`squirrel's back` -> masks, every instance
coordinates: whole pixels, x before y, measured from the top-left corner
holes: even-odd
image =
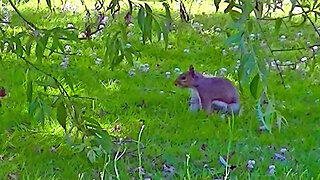
[[[229,104],[234,103],[238,103],[239,101],[239,96],[237,91],[230,80],[220,77],[208,77],[200,76],[198,80],[197,86],[195,87],[199,93],[200,97],[203,98],[208,98],[212,100],[212,101],[217,100],[225,102]]]

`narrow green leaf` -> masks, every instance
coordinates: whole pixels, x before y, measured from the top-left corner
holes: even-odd
[[[71,139],[69,135],[65,132],[65,139],[67,143],[69,146],[73,146],[72,140]]]
[[[296,5],[296,0],[290,0],[291,2],[291,10],[289,12],[289,21],[290,21],[293,15],[293,11]]]
[[[146,3],[145,4],[145,8],[147,13],[151,14],[152,12],[152,10],[150,6]]]
[[[304,24],[307,20],[307,16],[304,14],[302,14],[303,19],[302,22],[296,25],[291,25],[294,27],[300,27],[304,25]]]
[[[124,54],[127,61],[130,65],[133,65],[133,58],[131,53],[127,51],[124,53]]]
[[[37,42],[36,49],[36,55],[38,60],[41,60],[44,54],[45,48],[47,44],[48,40],[49,37],[51,33],[50,31],[46,31],[44,36],[37,40],[35,41]]]
[[[165,43],[165,49],[167,49],[169,40],[169,33],[168,29],[164,23],[162,23],[162,28],[163,36]]]
[[[31,50],[32,44],[34,39],[32,38],[30,38],[27,43],[26,46],[26,47],[25,51],[27,56],[30,56],[31,52]]]
[[[230,10],[229,13],[233,21],[235,22],[239,21],[240,17],[241,17],[241,13],[237,11],[233,10]]]
[[[278,34],[282,23],[282,19],[281,18],[277,18],[277,20],[275,22],[275,34]]]
[[[95,128],[102,129],[101,125],[99,124],[100,123],[95,120],[95,119],[88,117],[84,117],[85,122],[86,120],[87,125],[88,125]]]
[[[129,11],[131,15],[132,13],[133,6],[131,0],[128,0],[129,7]]]
[[[145,15],[145,11],[143,6],[141,6],[138,13],[138,24],[142,32],[144,32],[144,27]]]
[[[145,40],[149,39],[151,43],[152,41],[152,15],[149,13],[147,13],[145,20],[144,26],[144,30]]]
[[[38,97],[36,97],[31,103],[28,109],[29,115],[33,115],[35,111],[39,105],[38,101]]]
[[[219,9],[219,5],[221,1],[222,0],[214,0],[214,2],[216,9],[216,13]]]
[[[160,25],[157,20],[153,17],[153,21],[155,25],[155,30],[158,36],[158,41],[162,40],[161,39],[161,32],[162,34]]]
[[[18,56],[22,56],[23,54],[23,48],[21,44],[21,40],[19,38],[15,38],[16,48],[16,53]]]
[[[50,48],[50,51],[49,56],[58,48],[58,44],[57,39],[56,37],[52,37],[53,39],[52,40],[52,44]]]
[[[251,52],[249,53],[244,54],[241,56],[239,72],[239,77],[240,83],[244,88],[248,83],[249,79],[252,73],[256,66],[255,58],[253,53]]]
[[[169,5],[168,3],[165,3],[161,4],[165,7],[166,15],[166,19],[172,21],[172,19]]]
[[[41,60],[43,55],[44,50],[41,46],[39,42],[38,42],[36,46],[36,56],[38,60]]]
[[[257,91],[258,93],[258,88],[260,80],[260,76],[258,72],[255,77],[253,79],[250,84],[250,91],[252,96],[256,99],[258,98]]]
[[[224,11],[224,13],[226,13],[230,12],[235,4],[236,3],[232,0],[231,3],[230,1],[227,7]]]
[[[28,81],[27,84],[26,90],[27,100],[30,104],[32,100],[32,96],[33,90],[32,81]]]
[[[264,3],[259,1],[255,1],[255,6],[254,11],[257,18],[261,18],[263,14],[263,9]]]
[[[50,10],[52,9],[52,7],[51,0],[46,0],[46,2]]]
[[[250,13],[253,11],[254,7],[251,3],[247,2],[249,3],[245,3],[241,6],[242,8],[242,12],[241,17],[238,23],[240,23],[240,24],[245,22],[249,17],[250,19]]]
[[[94,140],[94,141],[97,146],[101,145],[101,146],[104,150],[105,151],[108,153],[110,153],[112,149],[112,142],[110,138],[110,136],[107,131],[101,130],[100,129],[97,133],[100,137],[97,136]]]
[[[96,156],[96,154],[94,150],[92,149],[90,149],[87,154],[87,156],[89,160],[92,164],[95,162],[97,154]]]
[[[257,100],[255,108],[256,112],[256,116],[258,120],[266,129],[267,130],[271,133],[271,131],[269,127],[266,123],[261,109],[260,102],[258,101]]]
[[[44,124],[44,116],[42,108],[41,107],[37,109],[36,110],[36,111],[34,115],[34,118],[38,120],[38,121],[42,123],[43,126]]]
[[[65,36],[66,39],[67,37],[67,39],[79,42],[79,39],[77,33],[73,31],[69,31],[68,29],[61,29],[60,27],[60,31],[63,36]]]
[[[66,108],[63,102],[60,102],[57,106],[57,119],[60,125],[66,130],[66,125],[67,113]]]
[[[254,21],[250,20],[248,22],[248,31],[250,34],[253,30],[253,22]]]
[[[67,74],[69,73],[65,73],[64,75],[66,84],[68,85],[73,92],[75,91],[74,88],[74,84],[72,78]]]
[[[318,0],[314,0],[312,9],[313,11],[318,2]]]
[[[61,51],[61,52],[65,53],[65,49],[58,39],[57,38],[57,42],[56,42],[58,46]]]
[[[227,45],[229,45],[233,43],[239,43],[242,37],[243,33],[239,32],[240,33],[235,34],[227,39],[226,42]]]

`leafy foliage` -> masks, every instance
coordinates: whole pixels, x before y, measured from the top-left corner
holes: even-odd
[[[73,154],[68,159],[74,163],[73,158],[74,152],[85,152],[88,162],[80,161],[85,166],[77,167],[79,171],[87,171],[87,167],[96,167],[101,171],[101,164],[105,163],[103,172],[112,172],[102,178],[125,178],[143,176],[144,169],[161,178],[163,173],[174,172],[167,177],[186,178],[209,178],[225,175],[225,167],[219,166],[217,154],[225,153],[225,134],[229,134],[229,143],[239,141],[233,148],[244,153],[224,164],[236,163],[241,167],[249,157],[271,159],[272,153],[264,148],[268,144],[274,144],[278,147],[285,146],[298,147],[300,136],[285,136],[289,134],[297,134],[296,126],[288,127],[287,118],[292,124],[297,123],[296,117],[307,112],[306,119],[318,120],[313,110],[318,106],[309,96],[288,92],[280,86],[279,78],[287,89],[287,83],[301,90],[306,88],[298,83],[289,81],[300,78],[299,72],[289,72],[284,70],[283,63],[277,61],[274,47],[285,47],[292,44],[276,44],[277,37],[289,23],[294,26],[307,26],[308,21],[316,29],[311,18],[317,19],[319,3],[315,1],[292,1],[292,6],[288,16],[280,17],[273,17],[272,11],[283,10],[282,2],[274,1],[214,1],[216,11],[221,10],[230,15],[233,23],[227,18],[200,26],[195,23],[196,18],[187,12],[185,7],[186,1],[178,3],[179,12],[171,12],[173,3],[163,3],[165,14],[160,13],[148,3],[138,4],[129,0],[127,9],[120,9],[123,2],[116,0],[111,0],[104,12],[104,1],[96,1],[95,12],[91,14],[85,4],[86,20],[82,20],[73,27],[64,28],[61,23],[33,24],[11,3],[17,17],[1,28],[0,37],[1,63],[0,88],[0,104],[3,109],[0,114],[8,119],[4,121],[19,130],[15,133],[2,135],[19,139],[20,130],[33,133],[31,129],[38,126],[30,123],[42,123],[42,130],[56,133],[53,138],[59,138],[59,144],[65,144],[64,136],[71,147],[61,148],[63,152]],[[173,89],[170,77],[163,78],[165,72],[178,66],[185,67],[192,63],[199,65],[203,71],[217,70],[219,66],[228,66],[230,78],[239,83],[244,110],[243,115],[230,127],[220,122],[218,116],[207,118],[201,113],[196,116],[186,113],[186,102],[177,99],[186,99],[186,95]],[[314,45],[299,47],[303,43],[297,42],[292,45],[300,51],[312,51],[312,57],[287,66],[296,68],[303,65],[312,70],[306,72],[311,77],[303,77],[308,81],[312,81],[312,76],[318,74]],[[306,171],[290,161],[286,164],[292,169],[293,175],[300,173],[309,177],[315,176],[317,168],[317,161],[299,158],[297,149],[293,154],[298,161],[305,164]],[[271,161],[263,161],[250,176],[257,179],[267,177],[261,173]],[[230,174],[232,178],[247,178],[247,171],[238,168]],[[145,128],[144,137],[139,136],[138,143],[134,141],[142,122]],[[318,136],[305,138],[311,142],[302,150],[306,151],[312,144],[317,144]],[[279,178],[284,174],[289,176],[285,165],[279,163]],[[311,87],[310,93],[316,98],[317,82],[308,82]],[[8,154],[21,153],[11,147],[11,142],[3,145],[5,150],[12,149]],[[140,71],[128,78],[126,72],[130,67]],[[294,106],[303,100],[308,100],[308,107]],[[233,48],[234,52],[224,55],[219,51]],[[302,7],[304,11],[293,15],[295,7]],[[26,143],[21,145],[30,148],[30,138],[26,135]],[[260,126],[271,134],[254,131]],[[211,172],[210,168],[204,169],[203,164],[216,168],[217,172]],[[165,41],[165,50],[154,40]],[[50,10],[55,8],[51,1],[45,1]],[[67,171],[73,173],[70,179],[79,176],[76,171]],[[251,153],[254,146],[264,150]],[[262,48],[259,44],[262,39],[268,45]],[[123,171],[116,175],[112,175],[118,167]],[[240,59],[239,68],[235,67],[235,59]],[[38,176],[53,177],[54,172]],[[297,53],[287,55],[295,58],[302,55]],[[135,154],[139,155],[139,164],[135,163],[136,159]],[[273,29],[266,29],[269,24],[275,25]],[[244,141],[249,146],[243,147],[240,141]],[[16,22],[20,17],[26,24]],[[261,37],[256,36],[252,39],[251,35],[260,33]],[[179,14],[182,22],[175,22]],[[29,177],[38,177],[37,171]],[[115,155],[114,161],[110,162],[110,156]],[[187,154],[187,170],[184,163]],[[313,37],[314,31],[306,36]],[[211,17],[203,21],[213,21]],[[154,72],[148,74],[149,68]],[[275,76],[275,72],[279,74],[280,78]],[[223,30],[218,30],[218,24]],[[276,63],[271,67],[270,62]],[[301,129],[305,132],[308,127]],[[81,155],[75,154],[82,160]],[[276,125],[278,131],[273,130]],[[168,146],[168,150],[161,147]],[[107,166],[109,162],[114,166]],[[51,12],[54,17],[58,15]],[[140,35],[142,43],[138,40]],[[67,46],[73,47],[71,51]],[[210,161],[205,160],[210,156]],[[66,163],[62,158],[61,163]],[[0,128],[9,127],[5,125]]]

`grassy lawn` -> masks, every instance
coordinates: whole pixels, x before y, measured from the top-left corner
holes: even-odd
[[[196,70],[207,74],[218,75],[222,67],[228,69],[224,75],[234,82],[239,90],[237,78],[237,61],[240,57],[240,51],[235,44],[226,44],[227,33],[236,33],[231,17],[222,13],[212,14],[208,7],[214,6],[203,4],[205,13],[195,11],[192,16],[193,24],[180,23],[177,10],[172,13],[177,21],[169,37],[169,45],[166,51],[164,41],[142,44],[139,39],[141,35],[136,19],[132,18],[134,25],[130,30],[132,35],[128,39],[131,45],[141,53],[141,57],[132,66],[125,61],[111,71],[104,57],[106,43],[105,30],[90,41],[70,42],[71,52],[77,55],[68,56],[70,62],[65,70],[60,66],[63,56],[55,53],[42,59],[41,63],[34,57],[31,61],[60,80],[71,95],[96,98],[94,100],[86,98],[74,98],[74,103],[80,107],[79,112],[98,121],[112,136],[114,141],[111,155],[98,157],[92,164],[89,158],[89,140],[82,141],[78,136],[71,136],[74,145],[67,144],[63,129],[54,118],[41,118],[37,114],[29,116],[26,89],[26,78],[31,78],[37,81],[45,80],[45,76],[34,69],[27,66],[24,61],[9,53],[3,54],[0,63],[0,87],[5,86],[8,96],[1,100],[0,115],[0,179],[100,179],[104,167],[106,179],[116,179],[117,171],[121,179],[138,179],[139,163],[138,146],[137,142],[139,133],[144,123],[140,147],[144,178],[161,179],[205,179],[222,178],[227,168],[221,164],[221,159],[229,154],[228,164],[235,168],[229,171],[231,179],[320,179],[320,101],[320,82],[319,57],[310,60],[311,52],[304,50],[274,52],[274,56],[284,65],[286,61],[295,62],[305,57],[309,59],[293,70],[284,66],[283,73],[286,89],[282,84],[277,70],[270,66],[268,70],[268,86],[275,99],[274,106],[289,123],[278,129],[278,125],[272,124],[272,133],[260,130],[255,108],[256,101],[250,94],[249,82],[240,95],[242,109],[239,117],[222,119],[218,113],[207,117],[204,111],[193,115],[188,111],[189,90],[176,88],[173,83],[178,74],[174,70],[186,71],[190,64],[194,65]],[[309,23],[297,27],[288,22],[280,27],[279,33],[274,33],[275,21],[262,21],[262,32],[254,26],[252,32],[255,36],[246,40],[249,45],[256,45],[259,50],[257,56],[259,61],[271,62],[272,54],[264,44],[266,40],[273,49],[287,49],[306,46],[307,42],[314,44],[318,43],[317,34]],[[18,7],[23,15],[41,28],[66,27],[70,22],[77,28],[84,30],[83,13],[51,13],[46,9],[35,10],[34,1]],[[41,106],[50,108],[54,94],[59,94],[58,90],[50,87],[46,90],[35,83],[33,91],[43,99]],[[23,21],[13,12],[12,21],[18,24]],[[247,165],[249,160],[256,161],[251,172]],[[142,72],[140,67],[148,63],[149,72]],[[159,8],[154,11],[164,12],[157,4],[150,3],[150,7]],[[275,174],[271,172],[270,165],[275,165]],[[97,57],[102,59],[102,64],[96,64]],[[125,152],[118,160],[115,156]],[[302,32],[302,37],[297,37],[297,32]],[[73,86],[69,87],[66,82],[72,82]],[[285,40],[281,40],[281,35],[286,35]],[[124,15],[120,14],[118,18],[122,20]],[[53,109],[49,114],[56,114]],[[318,64],[312,68],[314,61]],[[18,28],[11,30],[19,32]]]

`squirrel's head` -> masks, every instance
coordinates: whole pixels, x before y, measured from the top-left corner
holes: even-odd
[[[194,69],[193,65],[190,65],[189,70],[186,72],[182,74],[176,79],[174,83],[175,85],[175,86],[179,87],[183,87],[187,88],[195,86],[195,80],[197,75]]]

